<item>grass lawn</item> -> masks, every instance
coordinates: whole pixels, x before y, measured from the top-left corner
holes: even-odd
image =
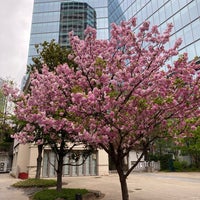
[[[89,192],[85,189],[69,189],[63,188],[61,192],[57,192],[56,189],[49,189],[43,190],[38,192],[33,195],[32,200],[54,200],[58,198],[61,198],[67,200],[75,200],[75,198],[76,194],[80,194],[82,195],[87,193]]]
[[[23,188],[34,187],[52,187],[56,186],[56,180],[50,179],[25,179],[27,180],[23,180],[16,183],[11,186]]]
[[[59,198],[66,200],[76,200],[75,197],[78,194],[82,195],[88,193],[88,190],[84,189],[69,189],[63,188],[61,192],[57,192],[57,190],[55,189],[47,189],[41,190],[32,195],[31,194],[31,199],[34,200],[55,200]],[[12,185],[13,187],[22,188],[40,188],[51,187],[55,187],[56,185],[56,180],[50,179],[27,179],[18,182]]]

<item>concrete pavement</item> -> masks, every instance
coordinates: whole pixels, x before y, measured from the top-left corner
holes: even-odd
[[[200,200],[200,173],[168,173],[159,172],[155,173],[134,173],[129,176],[127,181],[129,190],[130,200],[194,200]],[[121,191],[118,176],[115,174],[111,174],[113,175],[97,177],[99,176],[87,177],[63,177],[63,182],[69,184],[65,185],[64,183],[63,187],[74,188],[84,188],[93,190],[97,190],[106,195],[102,200],[121,200]],[[11,185],[19,180],[11,177],[7,174],[0,174],[0,200],[27,200],[29,199],[22,189],[16,189],[10,186]]]
[[[8,174],[7,173],[5,173],[0,174],[0,200],[26,200],[30,199],[25,194],[23,191],[23,190],[12,187],[11,185],[20,180],[21,179],[16,179],[12,177]]]
[[[130,200],[191,200],[200,200],[200,173],[166,173],[158,172],[156,173],[134,173],[129,176],[127,181],[128,185],[129,193]],[[66,187],[84,188],[89,189],[98,190],[105,194],[104,200],[121,200],[121,191],[118,176],[115,174],[107,176],[99,177],[78,177],[80,178],[72,177],[65,177],[64,181],[69,183]]]

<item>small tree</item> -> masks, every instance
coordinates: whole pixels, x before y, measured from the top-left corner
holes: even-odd
[[[178,48],[181,43],[180,38],[171,49],[165,49],[166,45],[169,41],[172,24],[168,25],[166,31],[160,33],[157,26],[150,27],[149,22],[144,22],[138,30],[133,32],[136,26],[136,20],[134,18],[128,22],[123,22],[118,26],[114,24],[112,26],[110,41],[96,39],[96,31],[91,28],[87,28],[85,40],[80,40],[76,37],[71,36],[71,44],[75,55],[74,60],[78,63],[77,82],[77,90],[72,93],[73,99],[73,103],[70,111],[76,113],[79,118],[77,125],[81,131],[80,137],[89,143],[94,144],[104,149],[110,156],[115,166],[119,176],[123,200],[129,200],[128,189],[126,179],[133,169],[140,161],[152,142],[161,137],[165,137],[166,132],[174,137],[174,129],[177,129],[180,136],[187,135],[184,128],[186,119],[192,118],[199,114],[199,72],[195,71],[200,67],[193,62],[187,62],[187,54],[183,54],[180,58],[171,64],[168,61],[174,56],[178,54]],[[131,150],[139,150],[142,152],[136,163],[127,170],[124,170],[124,160]]]
[[[0,148],[6,150],[4,151],[8,151],[10,148],[11,145],[12,147],[13,140],[10,136],[14,131],[16,127],[13,123],[12,123],[14,119],[12,115],[9,111],[10,107],[9,108],[7,97],[4,95],[3,90],[1,87],[0,92]],[[13,84],[13,82],[11,81],[5,81],[5,83],[8,83]]]
[[[54,71],[57,66],[66,63],[68,63],[69,66],[74,68],[75,67],[75,63],[71,60],[68,59],[68,55],[72,52],[71,50],[66,48],[67,47],[62,47],[57,43],[56,43],[54,39],[49,42],[45,41],[43,43],[37,44],[36,43],[35,47],[37,54],[38,55],[32,58],[32,63],[27,66],[27,73],[29,74],[33,72],[35,68],[36,69],[37,69],[40,74],[42,71],[43,65],[47,65],[50,71]]]
[[[10,149],[12,145],[13,141],[13,139],[9,136],[14,133],[14,127],[11,127],[13,126],[5,121],[0,121],[0,151],[3,151],[1,150],[8,152]]]
[[[178,144],[179,144],[178,148],[181,152],[181,155],[189,155],[191,160],[191,163],[192,167],[199,168],[200,166],[200,134],[199,136],[200,127],[197,127],[197,129],[190,131],[193,132],[192,136],[190,137],[179,138]]]
[[[15,113],[18,119],[19,119],[27,123],[21,132],[16,133],[13,137],[19,141],[20,143],[35,142],[39,145],[45,144],[49,145],[55,154],[57,159],[57,166],[56,170],[57,174],[57,189],[59,192],[62,188],[62,175],[63,165],[67,164],[70,165],[76,165],[81,155],[72,154],[72,158],[76,161],[73,163],[64,163],[64,157],[73,151],[77,146],[81,146],[83,150],[82,152],[83,162],[78,164],[83,164],[87,157],[91,152],[92,148],[88,145],[82,143],[78,136],[79,130],[74,127],[73,122],[77,120],[75,116],[68,108],[71,106],[72,100],[71,93],[74,87],[75,80],[73,77],[74,69],[69,68],[67,64],[58,66],[52,73],[46,66],[42,69],[41,73],[36,72],[31,75],[31,87],[30,85],[31,94],[16,94],[16,91],[6,85],[4,88],[5,93],[11,94],[15,101]]]
[[[42,72],[43,65],[47,65],[50,71],[54,71],[58,65],[65,64],[63,63],[68,63],[69,67],[76,68],[76,64],[71,60],[68,59],[68,56],[71,52],[71,50],[61,46],[53,40],[49,42],[45,41],[42,43],[35,45],[36,53],[37,51],[37,56],[33,57],[32,60],[32,64],[27,65],[27,72],[30,76],[36,69],[39,73],[43,73]],[[44,147],[46,142],[44,140],[43,134],[43,130],[36,125],[35,128],[35,132],[36,136],[35,138],[36,142],[42,138],[43,138],[43,143],[38,144],[38,150],[37,165],[36,174],[35,178],[40,178],[42,160],[42,156],[43,148]],[[28,80],[28,85],[26,85],[25,90],[25,92],[31,93],[30,87],[30,83]],[[37,127],[39,128],[37,130],[36,126]]]

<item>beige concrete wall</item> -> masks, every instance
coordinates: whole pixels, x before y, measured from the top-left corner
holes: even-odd
[[[98,156],[97,167],[98,175],[102,176],[103,175],[108,175],[109,173],[109,168],[108,157],[107,153],[103,150],[98,150],[97,158]],[[28,169],[29,176],[30,178],[34,178],[36,173],[37,157],[37,146],[31,145],[30,148],[30,157]],[[42,168],[41,170],[41,175],[42,173]],[[80,150],[79,147],[78,149]]]
[[[137,161],[140,156],[142,152],[130,151],[129,156],[128,163],[129,169],[132,165],[132,161],[133,162]],[[144,161],[144,155],[142,159],[141,161]]]
[[[13,157],[12,166],[10,174],[15,177],[19,177],[18,176],[17,163],[16,165],[17,161],[17,153],[15,148],[13,151]]]
[[[37,162],[38,152],[37,145],[33,145],[33,144],[29,146],[29,152],[30,152],[29,156],[29,160],[27,168],[28,170],[29,178],[34,178],[36,174],[36,170]]]
[[[105,151],[100,149],[99,151],[98,149],[98,164],[97,162],[98,174],[99,176],[106,175],[110,174],[109,173],[109,166],[108,155]]]
[[[30,153],[29,148],[29,144],[19,144],[17,145],[16,145],[13,151],[13,162],[11,174],[17,178],[18,178],[19,173],[23,172],[28,173],[28,168],[27,168],[29,161],[29,155]]]

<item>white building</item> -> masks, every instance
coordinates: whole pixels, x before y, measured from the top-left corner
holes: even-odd
[[[37,145],[31,144],[25,144],[25,145],[15,142],[14,147],[13,158],[13,162],[11,174],[12,175],[17,178],[18,178],[21,173],[25,173],[27,174],[29,178],[34,178],[36,173],[37,161],[38,152],[37,151]],[[108,156],[106,152],[102,150],[97,150],[96,152],[89,156],[86,160],[83,165],[77,166],[73,166],[65,165],[63,168],[63,176],[87,176],[104,175],[108,175]],[[42,155],[43,159],[42,162],[41,177],[55,177],[56,173],[52,165],[54,163],[56,167],[56,161],[54,153],[52,152],[50,148],[45,148]],[[68,155],[67,154],[64,160],[67,164],[68,159]],[[81,149],[76,149],[76,151],[81,151]],[[81,157],[80,159],[79,163],[80,161],[81,163]]]

